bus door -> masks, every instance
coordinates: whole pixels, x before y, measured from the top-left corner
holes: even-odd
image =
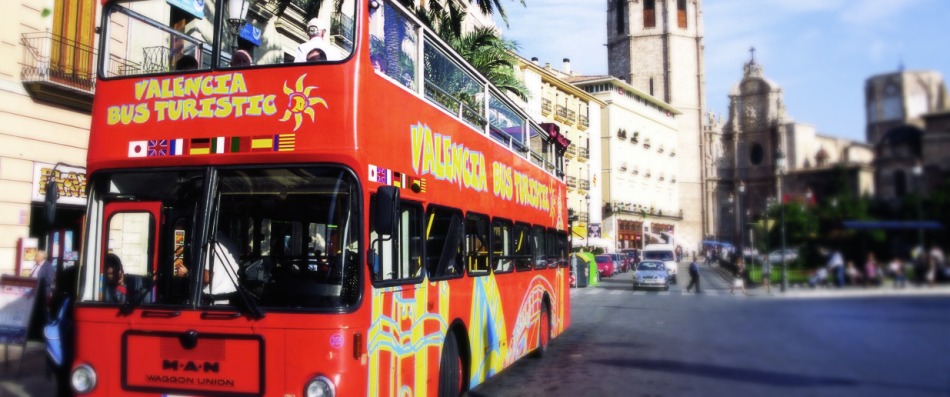
[[[122,288],[100,288],[101,294],[117,296],[100,296],[100,300],[117,302],[122,302],[141,293],[141,303],[153,302],[153,277],[156,272],[158,235],[157,228],[160,219],[161,201],[142,201],[140,202],[112,202],[105,205],[103,229],[105,233],[101,249],[106,254],[102,256],[101,277],[102,285],[108,286],[112,283],[116,283],[120,273],[125,275]]]

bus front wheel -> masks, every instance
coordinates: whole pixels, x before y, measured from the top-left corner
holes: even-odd
[[[443,347],[440,361],[439,380],[439,397],[456,397],[461,396],[463,375],[461,358],[458,351],[458,345],[455,337],[453,333],[449,333],[446,337]]]

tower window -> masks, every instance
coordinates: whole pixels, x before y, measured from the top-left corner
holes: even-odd
[[[623,34],[626,23],[626,12],[625,8],[626,0],[615,0],[616,20],[616,34]]]
[[[677,0],[677,12],[678,28],[687,28],[686,0]]]
[[[652,78],[650,78],[649,83],[649,93],[652,97],[654,94],[654,79]]]
[[[644,20],[643,23],[645,28],[650,28],[656,26],[655,0],[644,0],[644,9],[643,16]]]

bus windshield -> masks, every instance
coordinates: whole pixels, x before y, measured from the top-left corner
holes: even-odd
[[[277,167],[207,168],[188,170],[108,173],[94,177],[93,205],[102,213],[102,221],[89,222],[90,234],[102,233],[101,240],[107,242],[98,265],[99,280],[86,281],[82,295],[85,301],[119,304],[150,305],[243,306],[249,304],[269,310],[285,308],[347,308],[358,303],[360,290],[359,243],[359,187],[352,173],[341,167]]]
[[[168,0],[116,1],[107,8],[105,30],[107,56],[103,56],[102,70],[105,77],[115,77],[178,72],[182,71],[248,67],[289,63],[328,62],[346,59],[353,52],[355,0],[333,1],[291,1],[217,0],[192,1]],[[216,29],[215,20],[222,21]]]

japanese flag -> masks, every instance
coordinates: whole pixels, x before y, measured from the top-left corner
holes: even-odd
[[[132,158],[133,157],[146,157],[147,155],[148,141],[130,141],[129,146],[128,157]]]

